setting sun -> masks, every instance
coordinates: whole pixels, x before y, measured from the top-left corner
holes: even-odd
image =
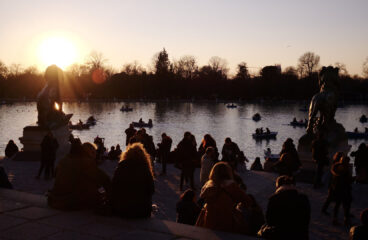
[[[56,36],[47,38],[40,43],[38,50],[38,55],[41,63],[45,66],[52,65],[50,64],[55,64],[63,69],[73,63],[77,60],[77,51],[76,47],[71,40],[63,37]]]

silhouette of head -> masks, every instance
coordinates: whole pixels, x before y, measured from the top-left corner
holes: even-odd
[[[232,142],[231,138],[227,137],[225,140],[225,144],[226,143],[228,144]]]
[[[134,143],[130,145],[129,144],[127,148],[121,156],[121,158],[120,162],[125,161],[131,161],[140,164],[138,165],[142,167],[142,169],[145,169],[149,171],[152,177],[153,177],[153,172],[150,157],[148,153],[146,151],[142,143]]]
[[[221,185],[224,181],[233,179],[233,171],[231,167],[228,163],[224,162],[219,162],[215,164],[211,171],[209,176],[209,180],[210,180],[217,186]]]
[[[187,202],[191,202],[194,201],[195,195],[194,191],[191,189],[187,189],[180,197],[180,199]]]
[[[61,80],[63,75],[63,71],[58,67],[56,65],[52,65],[48,67],[47,68],[45,72],[45,78],[48,84],[53,85],[58,84],[59,80]]]
[[[285,175],[281,175],[283,176],[279,176],[276,180],[276,189],[277,189],[283,186],[288,185],[295,185],[295,179],[292,177]]]

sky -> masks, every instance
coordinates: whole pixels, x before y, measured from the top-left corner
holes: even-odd
[[[320,56],[322,65],[332,65],[337,62],[345,63],[349,73],[361,75],[363,63],[368,56],[368,0],[362,0],[277,0],[252,0],[134,0],[74,0],[70,1],[34,0],[0,0],[0,60],[8,65],[15,63],[25,66],[36,65],[42,72],[46,66],[40,58],[40,47],[45,40],[54,36],[61,36],[69,41],[75,46],[76,56],[73,61],[84,62],[91,51],[101,52],[108,61],[107,64],[118,70],[126,63],[138,61],[145,67],[151,64],[154,55],[165,47],[171,60],[176,60],[185,55],[194,55],[200,66],[205,65],[212,56],[218,56],[227,60],[230,69],[234,72],[238,63],[245,61],[252,72],[258,71],[262,66],[280,64],[283,69],[288,66],[296,66],[299,57],[307,51],[312,51]],[[43,51],[50,52],[49,48]]]

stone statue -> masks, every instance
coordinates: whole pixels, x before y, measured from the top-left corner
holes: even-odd
[[[327,128],[327,126],[335,122],[334,118],[337,106],[339,91],[339,75],[338,77],[339,68],[327,67],[323,67],[319,75],[319,84],[320,92],[314,95],[311,101],[309,109],[309,119],[307,129],[307,133],[311,134],[312,133],[316,134],[320,131]],[[317,117],[318,112],[321,114]]]
[[[46,84],[37,97],[37,101],[38,119],[37,123],[39,126],[49,128],[49,129],[68,124],[70,117],[71,119],[72,114],[65,115],[62,110],[62,102],[60,96],[59,82],[63,79],[63,71],[55,65],[51,65],[46,69],[45,74]]]
[[[319,85],[320,91],[314,95],[311,101],[309,109],[309,119],[307,129],[307,133],[299,139],[298,150],[300,152],[311,152],[311,144],[314,138],[322,132],[329,144],[330,152],[339,151],[347,151],[350,147],[348,143],[347,135],[343,126],[335,121],[335,112],[336,112],[339,94],[339,74],[338,76],[339,69],[331,66],[327,67],[323,67],[319,74]]]

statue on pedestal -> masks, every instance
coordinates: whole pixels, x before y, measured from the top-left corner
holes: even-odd
[[[73,114],[65,115],[62,110],[62,102],[60,96],[60,91],[59,84],[63,77],[63,71],[55,65],[51,65],[46,69],[45,74],[46,84],[37,97],[37,101],[38,119],[37,124],[42,127],[50,129],[60,126],[67,125],[72,115]]]
[[[307,129],[307,133],[299,139],[298,150],[304,152],[311,152],[311,143],[316,136],[321,132],[328,142],[331,149],[335,150],[346,151],[349,146],[347,142],[347,136],[344,128],[341,124],[337,123],[334,117],[336,112],[339,94],[339,74],[338,76],[339,69],[331,66],[327,67],[323,67],[319,74],[319,84],[320,92],[314,95],[311,101],[309,109],[309,119]]]

